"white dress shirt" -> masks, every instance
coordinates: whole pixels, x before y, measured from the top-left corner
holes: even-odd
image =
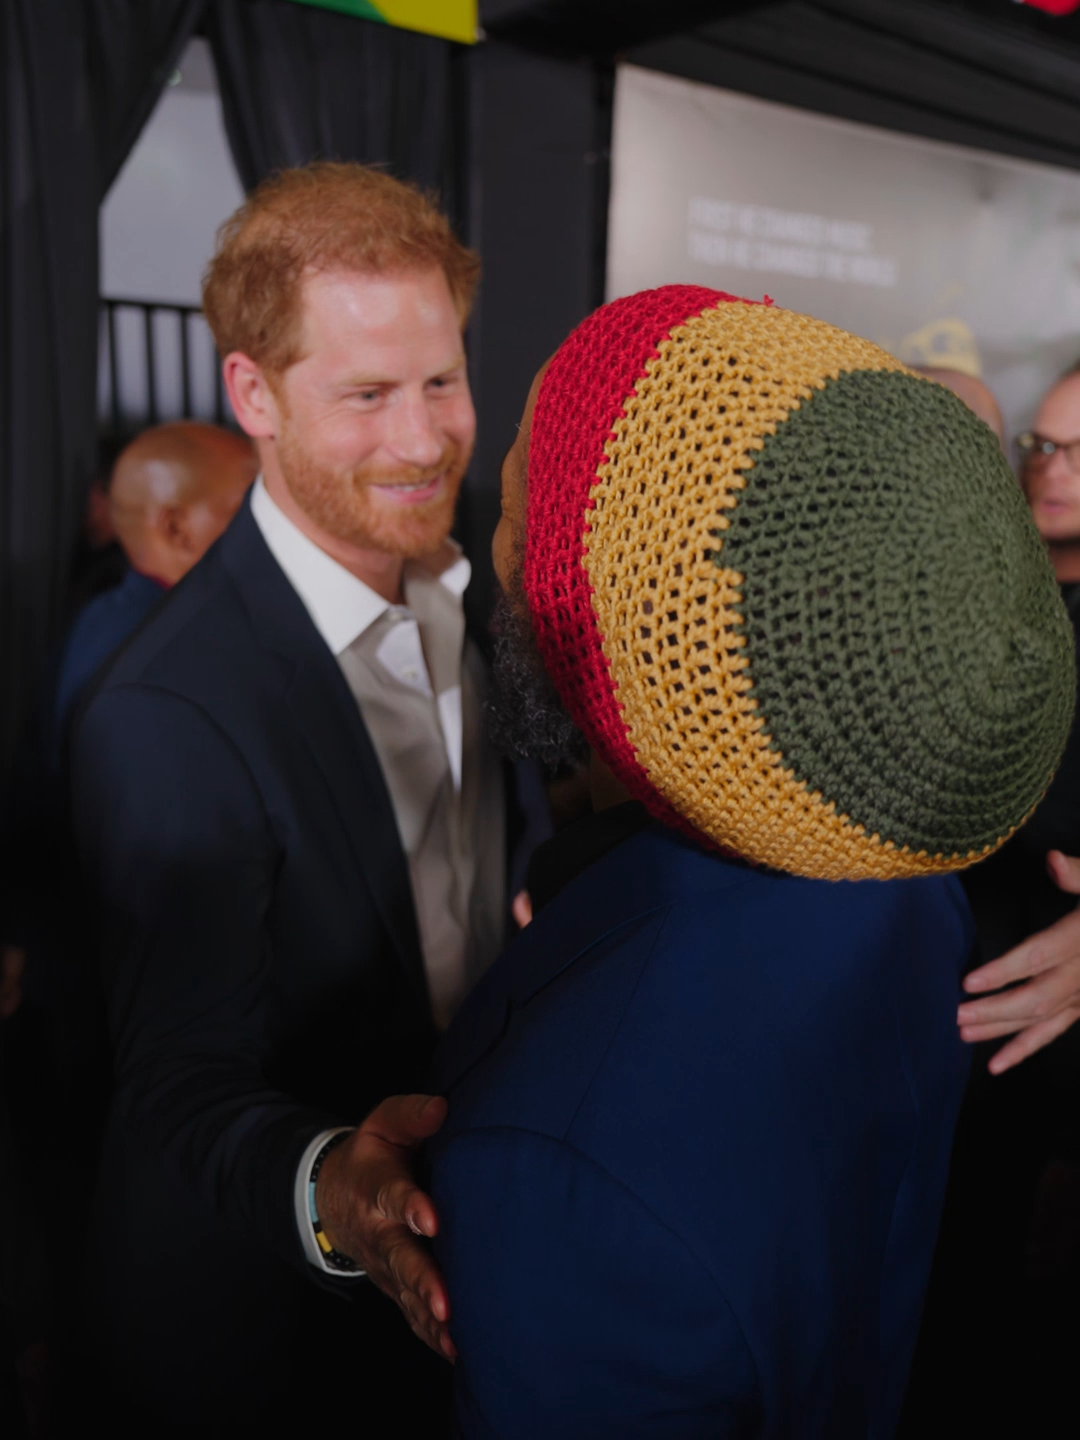
[[[499,775],[486,752],[479,725],[481,674],[466,642],[462,597],[471,575],[469,562],[452,542],[432,560],[406,562],[403,578],[406,605],[393,605],[324,552],[291,521],[269,495],[260,476],[253,490],[250,509],[263,538],[337,660],[361,711],[384,776],[409,869],[421,945],[436,1022],[443,1027],[497,949],[502,905],[503,818]],[[327,1131],[314,1138],[297,1168],[294,1196],[298,1227],[309,1261],[328,1271],[311,1224],[310,1171],[320,1149],[336,1131]]]
[[[380,661],[406,685],[430,691],[430,681],[417,622],[406,607],[394,606],[313,543],[281,510],[267,492],[261,476],[256,480],[251,499],[251,511],[269,549],[303,602],[315,626],[333,654],[339,658],[357,638],[388,611],[400,620],[378,652]],[[458,683],[436,698],[455,787],[460,789],[462,758],[461,688]],[[449,563],[438,576],[439,583],[460,602],[471,578],[471,564],[452,540],[447,542]]]

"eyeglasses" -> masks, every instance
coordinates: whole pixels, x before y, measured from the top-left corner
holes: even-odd
[[[1044,465],[1049,458],[1059,451],[1063,454],[1069,469],[1075,474],[1080,475],[1080,439],[1067,442],[1057,442],[1040,435],[1036,432],[1030,431],[1017,436],[1015,442],[1023,464]]]

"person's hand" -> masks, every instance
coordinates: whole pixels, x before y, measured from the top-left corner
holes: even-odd
[[[375,1108],[355,1133],[325,1156],[316,1184],[316,1209],[328,1242],[363,1268],[371,1280],[400,1306],[415,1334],[436,1351],[452,1361],[457,1354],[448,1333],[449,1304],[442,1275],[420,1237],[433,1237],[439,1228],[433,1201],[415,1184],[411,1161],[419,1145],[438,1130],[446,1116],[447,1102],[438,1096],[391,1096]]]
[[[996,990],[1019,981],[1028,982],[988,998],[962,1003],[957,1014],[962,1039],[974,1043],[1016,1033],[1016,1038],[997,1051],[989,1063],[990,1072],[1000,1074],[1029,1057],[1068,1029],[1080,1016],[1080,909],[1073,911],[1047,929],[1032,936],[996,960],[968,974],[963,986],[970,995]],[[1066,893],[1080,895],[1080,860],[1052,850],[1047,857],[1047,867],[1056,884]]]
[[[11,1018],[19,1008],[22,998],[22,978],[25,970],[26,956],[24,949],[11,946],[1,946],[0,951],[0,1020]]]

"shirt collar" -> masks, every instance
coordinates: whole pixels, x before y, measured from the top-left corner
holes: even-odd
[[[303,602],[317,630],[335,656],[340,654],[390,608],[390,603],[323,551],[291,521],[269,495],[260,474],[251,495],[251,513],[270,551]],[[454,542],[449,542],[458,557],[438,574],[420,562],[416,562],[460,600],[471,577],[471,565]]]

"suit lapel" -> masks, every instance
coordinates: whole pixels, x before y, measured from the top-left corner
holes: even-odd
[[[292,673],[284,699],[324,780],[359,869],[413,987],[428,1005],[429,1000],[408,870],[385,780],[358,708],[337,663],[314,626],[299,597],[269,551],[245,502],[222,542],[222,560],[237,587],[259,642],[291,663]]]
[[[297,665],[286,701],[324,778],[364,878],[411,981],[427,1002],[428,995],[407,865],[382,772],[357,706],[334,660],[313,627],[316,641],[325,650],[331,673],[314,657],[305,657]]]

